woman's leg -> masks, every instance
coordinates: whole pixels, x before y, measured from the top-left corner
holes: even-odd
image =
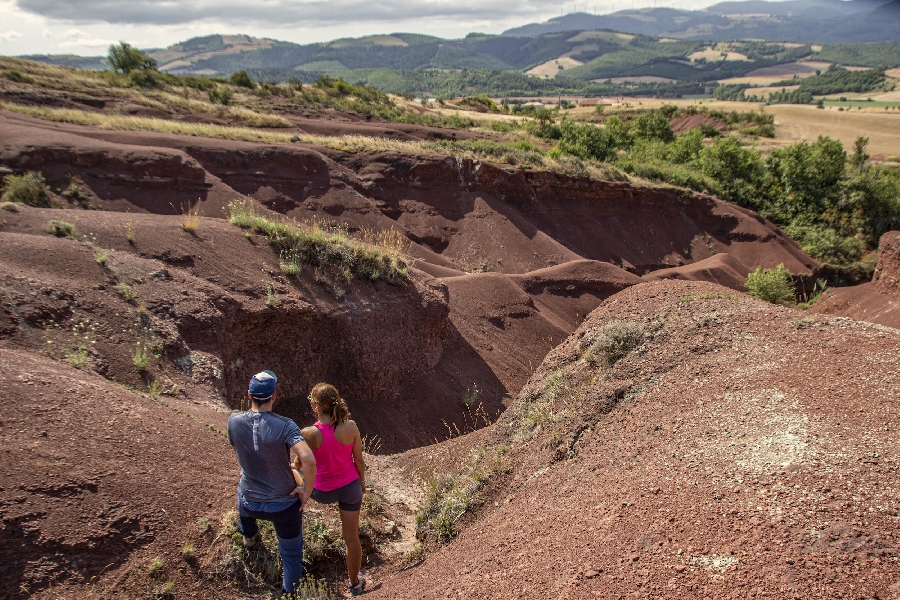
[[[346,546],[346,561],[349,579],[351,584],[356,585],[359,580],[359,573],[361,566],[361,545],[359,537],[359,525],[360,511],[347,511],[339,509],[342,526],[342,533]]]

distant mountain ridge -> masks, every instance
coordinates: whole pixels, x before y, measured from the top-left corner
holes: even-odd
[[[790,0],[779,2],[771,2],[760,0],[717,3],[705,9],[692,11],[667,8],[652,8],[620,11],[604,15],[574,13],[551,19],[543,23],[533,23],[504,31],[502,35],[527,37],[554,32],[609,29],[634,34],[714,41],[720,41],[751,38],[802,43],[845,43],[900,42],[900,0]]]

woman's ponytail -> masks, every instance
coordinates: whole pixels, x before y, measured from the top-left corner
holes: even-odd
[[[346,403],[340,395],[335,387],[326,383],[317,383],[313,388],[310,395],[316,403],[321,411],[330,416],[333,424],[336,426],[346,421],[350,416],[349,410]]]

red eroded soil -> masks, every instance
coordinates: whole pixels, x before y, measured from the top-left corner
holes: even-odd
[[[826,290],[822,298],[813,305],[810,312],[837,315],[872,322],[891,327],[900,328],[900,232],[893,231],[882,235],[879,246],[879,261],[872,281],[858,286]]]
[[[709,283],[661,281],[633,286],[603,302],[565,342],[551,352],[486,439],[510,448],[472,509],[457,520],[461,534],[410,569],[381,573],[372,598],[509,598],[551,595],[558,598],[898,597],[900,577],[900,508],[896,472],[900,454],[896,433],[900,420],[900,332],[878,326],[774,306]],[[645,341],[607,372],[581,359],[597,331],[615,319],[640,324]],[[474,436],[411,452],[399,460],[413,473],[453,471],[486,437]],[[549,420],[535,429],[521,420],[551,380],[564,382],[563,391],[546,407]]]
[[[676,118],[671,120],[670,124],[673,130],[676,134],[708,124],[712,126],[716,131],[725,132],[728,130],[728,124],[719,120],[703,115],[692,115]]]
[[[804,317],[735,295],[752,267],[783,264],[799,275],[820,267],[773,225],[752,212],[704,195],[591,180],[442,156],[347,153],[317,146],[259,144],[139,132],[106,131],[0,113],[0,168],[5,172],[41,171],[61,208],[0,207],[0,382],[22,401],[0,407],[3,460],[0,487],[4,571],[0,585],[12,597],[157,597],[171,579],[179,597],[238,597],[252,592],[214,577],[221,515],[231,506],[239,473],[230,448],[219,433],[231,409],[240,407],[248,377],[266,367],[279,372],[279,412],[308,424],[307,390],[320,380],[336,383],[378,453],[410,452],[371,458],[385,516],[398,522],[379,551],[366,555],[376,596],[516,597],[530,591],[562,593],[581,576],[556,579],[591,558],[594,584],[614,574],[610,595],[634,590],[637,575],[656,586],[661,576],[641,559],[615,564],[615,557],[643,552],[649,542],[635,533],[638,524],[652,523],[679,558],[665,558],[683,582],[701,590],[707,566],[726,564],[715,495],[729,484],[770,504],[794,493],[762,486],[786,485],[793,470],[735,466],[728,472],[672,469],[671,453],[699,463],[714,424],[694,403],[748,378],[747,396],[733,396],[726,410],[751,401],[760,429],[741,433],[777,446],[799,434],[792,429],[759,436],[783,421],[782,406],[768,407],[759,391],[773,389],[806,403],[807,380],[784,366],[776,361],[800,351],[813,330],[836,345],[871,342],[875,358],[893,334],[871,341],[866,327],[818,315],[791,330],[784,324]],[[405,282],[341,282],[335,273],[307,266],[296,279],[280,273],[278,253],[261,237],[226,221],[228,202],[248,197],[269,215],[342,224],[354,235],[362,228],[393,229],[409,240],[413,265]],[[533,388],[587,330],[616,316],[663,323],[645,352],[623,359],[609,378],[601,376],[585,410],[530,440],[504,437],[525,383]],[[398,553],[414,548],[412,516],[421,493],[416,482],[430,468],[446,470],[463,461],[471,444],[501,439],[510,446],[511,473],[490,483],[488,503],[460,520],[461,538],[402,574]],[[310,131],[427,137],[458,134],[390,124],[305,119]],[[747,540],[773,541],[783,525],[764,526],[783,512],[755,509],[748,502],[737,516]],[[77,177],[92,211],[58,195]],[[182,205],[197,205],[203,215],[194,233],[183,229]],[[51,237],[51,219],[74,224],[77,240]],[[137,370],[134,356],[139,343],[152,349],[147,369]],[[652,499],[674,499],[664,525]],[[550,434],[573,440],[570,450],[546,446]],[[805,449],[823,431],[805,423]],[[765,338],[768,315],[785,338]],[[163,556],[165,570],[150,577],[149,563]],[[878,540],[851,542],[883,551],[890,543]],[[197,547],[196,561],[181,557],[187,542]],[[660,490],[642,499],[644,477]],[[885,550],[881,558],[885,579],[894,556]],[[500,567],[507,559],[522,567],[510,576]],[[822,529],[845,541],[851,529]],[[834,473],[845,473],[843,458],[833,458]],[[589,498],[582,484],[602,481]],[[578,419],[590,421],[589,428],[573,434]],[[711,590],[745,590],[735,583]],[[790,405],[801,417],[808,404]],[[772,545],[767,560],[783,556]],[[740,565],[758,565],[739,553]],[[834,580],[843,585],[843,562]],[[700,301],[676,302],[694,293]]]

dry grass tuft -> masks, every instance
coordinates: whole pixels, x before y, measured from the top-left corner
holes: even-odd
[[[182,214],[182,228],[189,233],[194,233],[199,225],[201,213],[200,203],[198,202],[193,205],[187,202],[183,202],[181,206]]]

